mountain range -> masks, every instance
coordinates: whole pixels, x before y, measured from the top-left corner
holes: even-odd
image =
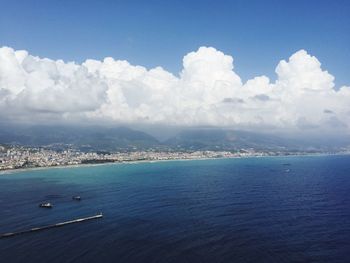
[[[320,151],[341,149],[350,145],[350,139],[344,139],[337,141],[317,140],[288,138],[270,134],[264,134],[256,132],[214,128],[189,128],[181,130],[175,135],[165,140],[160,140],[145,132],[125,127],[76,126],[23,126],[3,125],[0,129],[0,144],[14,144],[33,147],[48,147],[58,150],[67,148],[67,146],[76,148],[83,151],[99,151],[106,152],[155,149],[158,150],[179,150],[183,151],[192,150],[220,150],[235,151],[249,148],[261,151]]]

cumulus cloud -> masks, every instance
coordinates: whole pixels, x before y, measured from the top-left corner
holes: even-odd
[[[304,50],[298,51],[287,60],[280,61],[276,68],[277,80],[273,82],[266,76],[258,76],[243,83],[234,70],[233,58],[211,47],[201,47],[183,57],[183,70],[176,76],[160,67],[148,70],[144,67],[132,65],[128,62],[107,57],[102,61],[88,59],[82,64],[52,60],[33,56],[22,50],[16,51],[8,47],[1,47],[0,52],[0,119],[18,121],[29,120],[36,122],[47,120],[68,121],[75,120],[98,122],[161,124],[188,126],[207,125],[253,129],[266,127],[270,129],[291,130],[324,129],[349,131],[350,121],[350,87],[342,87],[336,90],[334,86],[334,76],[321,68],[321,64],[316,57],[310,55]]]

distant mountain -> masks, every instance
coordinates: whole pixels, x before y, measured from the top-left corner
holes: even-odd
[[[254,132],[210,128],[208,129],[190,129],[184,130],[175,136],[167,140],[165,143],[173,148],[181,149],[204,150],[235,150],[251,148],[257,150],[266,151],[286,151],[290,152],[297,151],[308,151],[312,152],[325,151],[334,151],[350,145],[350,141],[349,138],[335,141],[325,139],[321,140],[316,138],[312,139],[308,138],[298,139],[285,137],[269,134],[265,134]]]
[[[176,136],[167,140],[165,143],[175,148],[199,150],[215,150],[219,149],[226,150],[238,150],[244,148],[253,148],[259,150],[277,149],[282,150],[286,149],[290,144],[284,139],[275,136],[259,134],[250,132],[219,129],[189,129],[181,132]]]
[[[6,127],[0,129],[0,142],[7,144],[16,144],[30,146],[46,146],[50,145],[53,148],[58,148],[70,144],[81,150],[88,151],[106,151],[129,150],[136,149],[134,150],[146,149],[154,147],[159,147],[161,144],[152,136],[140,131],[136,131],[125,127],[110,128],[90,126],[88,127],[76,127],[54,126],[23,126],[21,127]]]
[[[0,129],[0,144],[17,144],[27,146],[44,146],[52,149],[61,150],[65,149],[69,146],[84,151],[94,151],[105,152],[158,149],[161,150],[219,150],[236,151],[251,148],[258,151],[307,151],[311,152],[328,151],[337,151],[341,149],[349,149],[350,139],[336,139],[330,140],[326,138],[293,139],[274,135],[261,133],[214,128],[189,128],[181,131],[171,138],[161,142],[152,136],[144,132],[124,127],[118,127],[110,128],[98,126],[46,126],[2,126]]]

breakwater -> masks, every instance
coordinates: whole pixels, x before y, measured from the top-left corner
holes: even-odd
[[[45,226],[32,228],[28,230],[19,231],[15,232],[11,232],[5,233],[0,235],[0,238],[6,238],[24,234],[40,231],[41,231],[53,228],[60,227],[71,224],[84,222],[87,221],[95,219],[98,219],[103,217],[102,213],[96,215],[82,218],[75,219],[67,221]]]

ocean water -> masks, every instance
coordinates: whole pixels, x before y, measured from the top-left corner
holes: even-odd
[[[350,262],[350,156],[318,156],[314,157],[288,157],[179,161],[131,164],[114,164],[98,166],[24,171],[0,175],[0,233],[24,230],[103,212],[104,218],[4,239],[0,239],[0,262],[154,262]],[[51,201],[54,205],[53,209],[40,209],[37,205],[43,201]],[[72,196],[78,194],[83,198],[81,202],[72,201]]]

